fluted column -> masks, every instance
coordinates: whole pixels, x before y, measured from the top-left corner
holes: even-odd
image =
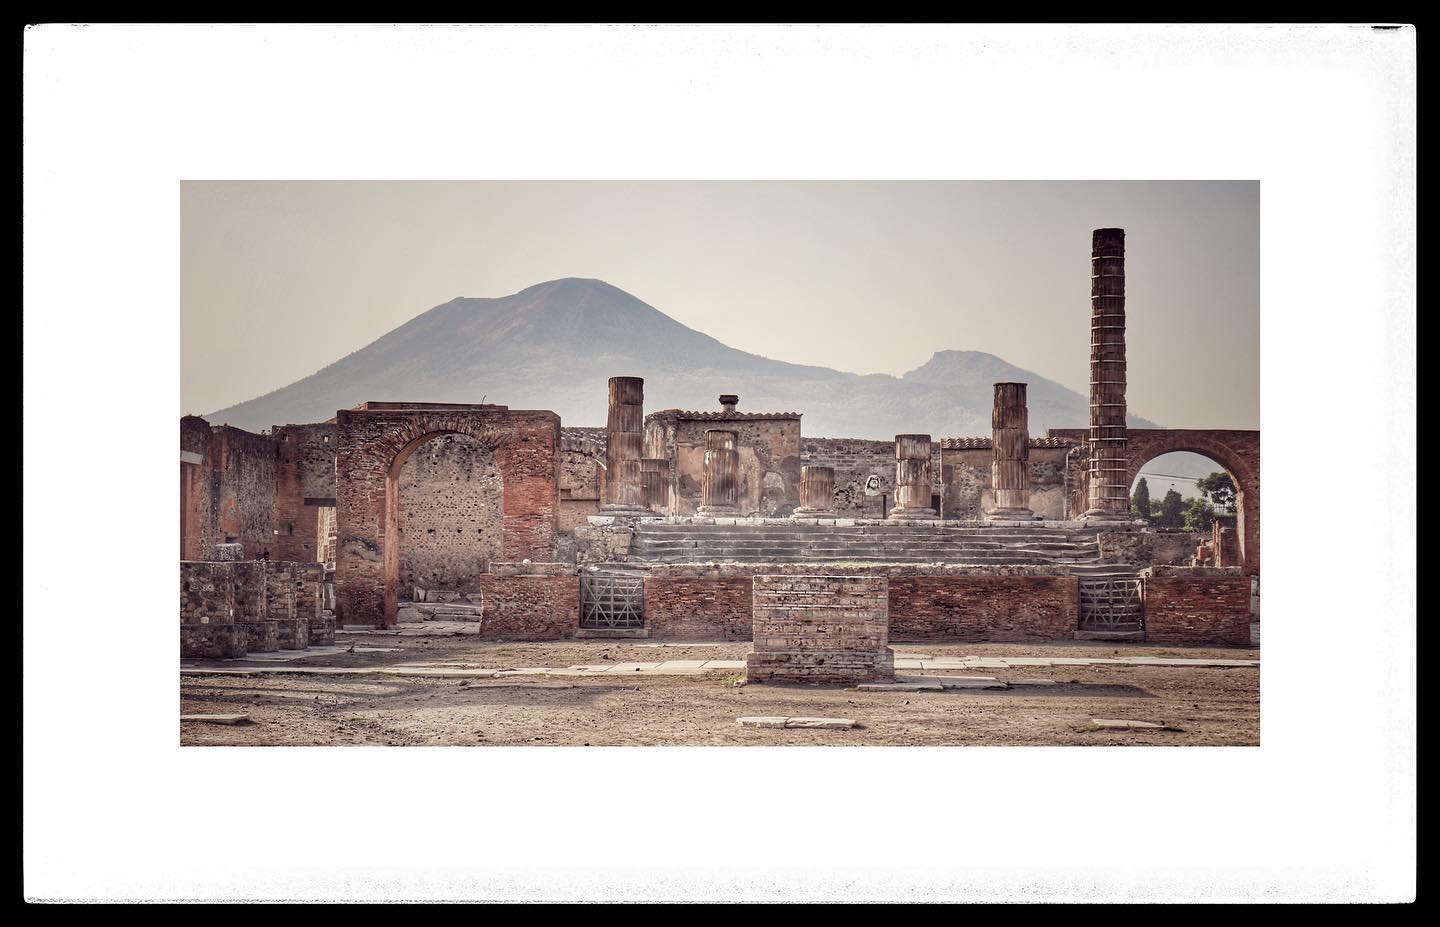
[[[806,465],[801,467],[800,506],[792,513],[792,517],[802,518],[831,517],[835,515],[833,508],[834,486],[834,467]]]
[[[896,435],[895,443],[896,465],[896,504],[888,516],[895,519],[935,519],[939,515],[930,505],[932,494],[932,445],[931,436],[927,434]]]
[[[1089,507],[1085,516],[1104,520],[1129,520],[1129,487],[1126,483],[1127,463],[1125,310],[1124,229],[1097,229],[1092,236],[1092,313],[1090,427],[1089,442],[1092,448],[1089,482]]]
[[[643,434],[643,379],[636,377],[611,377],[609,381],[609,407],[607,424],[606,481],[604,512],[620,514],[641,513],[645,511],[641,470]]]
[[[696,512],[702,515],[723,515],[732,516],[738,514],[737,500],[739,473],[738,437],[736,432],[717,429],[705,431],[706,444],[703,464],[702,501]]]
[[[1029,506],[1028,467],[1029,436],[1028,431],[1027,383],[1002,382],[994,384],[992,419],[993,441],[992,482],[993,504],[987,516],[995,520],[1028,519],[1035,517]]]

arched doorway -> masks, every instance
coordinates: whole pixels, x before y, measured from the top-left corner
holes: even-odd
[[[403,545],[402,479],[408,459],[436,437],[458,435],[470,439],[481,448],[456,453],[476,461],[490,454],[498,474],[488,498],[499,497],[499,557],[509,561],[553,559],[558,497],[559,417],[548,411],[510,411],[505,406],[371,402],[337,413],[336,476],[336,616],[343,624],[393,626],[398,605]],[[450,523],[449,531],[465,530],[465,524]],[[472,532],[484,526],[471,524]]]

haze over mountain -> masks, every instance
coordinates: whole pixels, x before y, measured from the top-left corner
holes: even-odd
[[[737,350],[679,323],[626,292],[599,280],[567,278],[545,282],[502,298],[458,298],[430,309],[369,345],[288,386],[205,416],[211,421],[257,431],[279,424],[323,421],[365,400],[495,402],[519,409],[552,409],[569,425],[604,425],[608,376],[644,376],[646,412],[669,408],[718,410],[717,395],[729,392],[740,394],[740,411],[795,411],[804,413],[803,433],[812,436],[888,439],[901,432],[927,432],[935,436],[989,435],[993,382],[1027,381],[1031,433],[1042,434],[1047,427],[1084,427],[1088,420],[1088,397],[982,351],[937,351],[927,363],[903,376],[851,374],[823,367],[792,364]],[[1151,422],[1131,416],[1135,427],[1156,427]]]

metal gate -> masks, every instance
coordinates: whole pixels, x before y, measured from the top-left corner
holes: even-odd
[[[580,628],[598,629],[639,628],[644,627],[644,613],[643,577],[613,573],[582,573],[580,588]]]
[[[1079,579],[1079,608],[1081,629],[1093,631],[1139,631],[1143,629],[1143,581],[1139,578],[1107,578]]]

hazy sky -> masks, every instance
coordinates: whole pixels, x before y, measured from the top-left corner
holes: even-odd
[[[1005,182],[911,181],[821,182],[468,182],[412,182],[187,182],[182,185],[182,411],[203,414],[290,384],[370,342],[431,307],[457,297],[499,297],[546,280],[567,276],[603,278],[687,325],[740,349],[780,359],[862,373],[904,374],[944,348],[986,351],[1085,393],[1088,383],[1090,232],[1097,227],[1126,228],[1130,410],[1169,427],[1259,428],[1259,188],[1257,182]]]

